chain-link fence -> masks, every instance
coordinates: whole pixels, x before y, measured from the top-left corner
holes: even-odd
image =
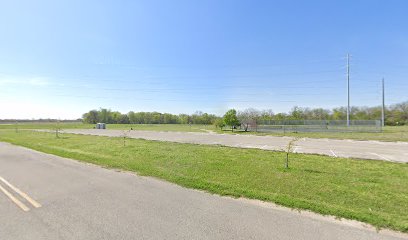
[[[263,121],[257,121],[257,123],[248,124],[247,131],[264,132],[279,132],[283,133],[298,132],[382,132],[381,121],[379,120],[351,120],[349,127],[346,120],[265,120]]]

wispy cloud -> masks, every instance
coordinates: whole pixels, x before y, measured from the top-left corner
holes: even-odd
[[[15,80],[4,78],[2,79],[0,79],[0,86],[10,85],[14,84],[18,84],[19,82]]]
[[[44,86],[49,85],[51,84],[49,80],[47,78],[41,77],[34,77],[36,78],[32,78],[28,80],[28,84],[30,85],[37,86]]]
[[[45,86],[52,85],[52,83],[48,78],[42,77],[35,77],[25,78],[17,77],[19,78],[14,77],[10,77],[0,76],[0,86],[10,86],[14,85],[37,86]]]

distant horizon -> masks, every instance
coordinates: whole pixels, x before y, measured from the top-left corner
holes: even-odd
[[[107,108],[100,107],[98,108],[94,108],[87,111],[81,114],[81,116],[77,118],[66,119],[56,118],[43,117],[37,118],[19,118],[21,119],[13,118],[0,118],[0,121],[14,120],[29,121],[44,120],[67,121],[72,121],[81,120],[83,114],[92,110],[96,110],[105,109],[112,111],[116,111],[118,110]],[[243,109],[233,108],[230,109],[234,109],[238,111],[242,111],[248,109],[254,109],[262,112],[263,111],[267,111],[272,110],[272,111],[275,115],[278,114],[289,114],[293,108],[298,107],[304,109],[322,109],[327,110],[331,112],[335,109],[340,108],[346,108],[346,106],[340,106],[329,109],[330,108],[321,108],[317,107],[317,108],[297,106],[293,106],[289,111],[283,112],[277,112],[272,109],[247,108]],[[221,117],[224,115],[222,114],[216,114],[211,112],[207,112],[199,110],[194,111],[190,113],[185,112],[175,113],[170,112],[150,111],[140,111],[131,110],[127,111],[122,111],[124,112],[118,111],[123,114],[127,114],[130,112],[156,112],[164,114],[168,113],[169,114],[179,115],[183,114],[192,115],[199,112],[203,113],[212,114],[216,115],[217,117]],[[353,105],[349,107],[352,108],[375,108],[380,107],[381,109],[381,105],[373,106],[353,106]],[[391,107],[397,104],[406,103],[408,102],[408,98],[406,101],[402,101],[394,104],[386,105],[385,106],[386,109]]]

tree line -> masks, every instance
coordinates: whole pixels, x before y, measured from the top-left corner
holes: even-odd
[[[151,112],[135,112],[131,111],[127,114],[123,114],[117,111],[112,111],[108,109],[102,108],[98,110],[92,110],[84,114],[83,115],[83,122],[93,124],[100,122],[111,124],[208,124],[206,125],[213,124],[218,117],[213,114],[204,113],[199,111],[195,113],[190,115],[186,114],[181,114],[177,115],[169,113]]]
[[[197,112],[193,114],[181,114],[177,115],[168,113],[150,112],[130,112],[126,114],[102,108],[98,110],[91,110],[83,115],[83,122],[93,124],[98,122],[124,124],[204,124],[229,125],[233,123],[233,125],[247,125],[254,122],[259,123],[271,120],[345,120],[347,112],[346,107],[339,107],[331,110],[320,108],[304,108],[295,106],[287,113],[275,113],[271,110],[258,110],[253,108],[249,108],[241,111],[229,111],[222,117],[211,114],[201,112]],[[408,125],[408,101],[385,107],[385,125]],[[381,107],[376,107],[351,107],[350,112],[351,120],[381,120]],[[225,116],[232,121],[227,123],[225,121]]]

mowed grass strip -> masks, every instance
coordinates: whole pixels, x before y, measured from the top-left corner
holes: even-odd
[[[127,130],[134,129],[132,130],[154,131],[165,131],[188,132],[206,132],[206,130],[215,130],[215,127],[212,125],[194,124],[188,125],[190,124],[107,124],[107,129],[122,130]],[[29,129],[48,129],[52,130],[57,128],[64,129],[93,129],[95,126],[95,124],[87,124],[78,122],[70,123],[65,123],[63,122],[59,123],[53,122],[55,123],[22,123],[0,124],[0,129],[12,129],[16,130]]]
[[[251,149],[242,149],[227,147],[186,144],[131,139],[127,139],[124,147],[123,138],[115,138],[65,134],[59,139],[50,133],[23,131],[17,133],[11,130],[1,130],[0,140],[27,147],[44,152],[95,164],[110,168],[114,168],[137,172],[139,175],[154,176],[186,187],[200,189],[219,194],[237,197],[243,197],[268,201],[292,208],[305,209],[324,214],[362,221],[380,228],[389,228],[408,233],[408,164],[393,163],[381,161],[357,160],[314,155],[292,154],[288,170],[284,168],[284,153]]]
[[[386,126],[381,133],[359,132],[346,133],[342,132],[306,132],[292,133],[288,132],[284,133],[268,133],[246,132],[239,130],[234,131],[233,134],[247,134],[260,135],[283,136],[318,138],[345,139],[364,140],[391,141],[401,141],[408,142],[408,126]],[[157,131],[195,132],[204,132],[213,131],[218,133],[231,134],[231,130],[226,128],[222,131],[214,126],[212,125],[190,124],[107,124],[107,129],[122,130],[130,130],[131,128],[134,130]],[[91,129],[95,127],[95,124],[86,124],[78,122],[72,123],[22,123],[0,124],[0,130],[5,129],[43,129],[48,129],[52,130],[56,128],[65,129]]]
[[[363,140],[370,140],[392,142],[399,141],[408,142],[408,126],[385,126],[382,132],[296,132],[298,133],[291,132],[281,133],[277,132],[263,133],[250,132],[238,131],[234,131],[234,134],[254,134],[259,135],[282,136],[300,137],[317,138],[344,139]],[[232,133],[228,128],[224,131],[220,131],[220,129],[215,130],[219,133]]]

